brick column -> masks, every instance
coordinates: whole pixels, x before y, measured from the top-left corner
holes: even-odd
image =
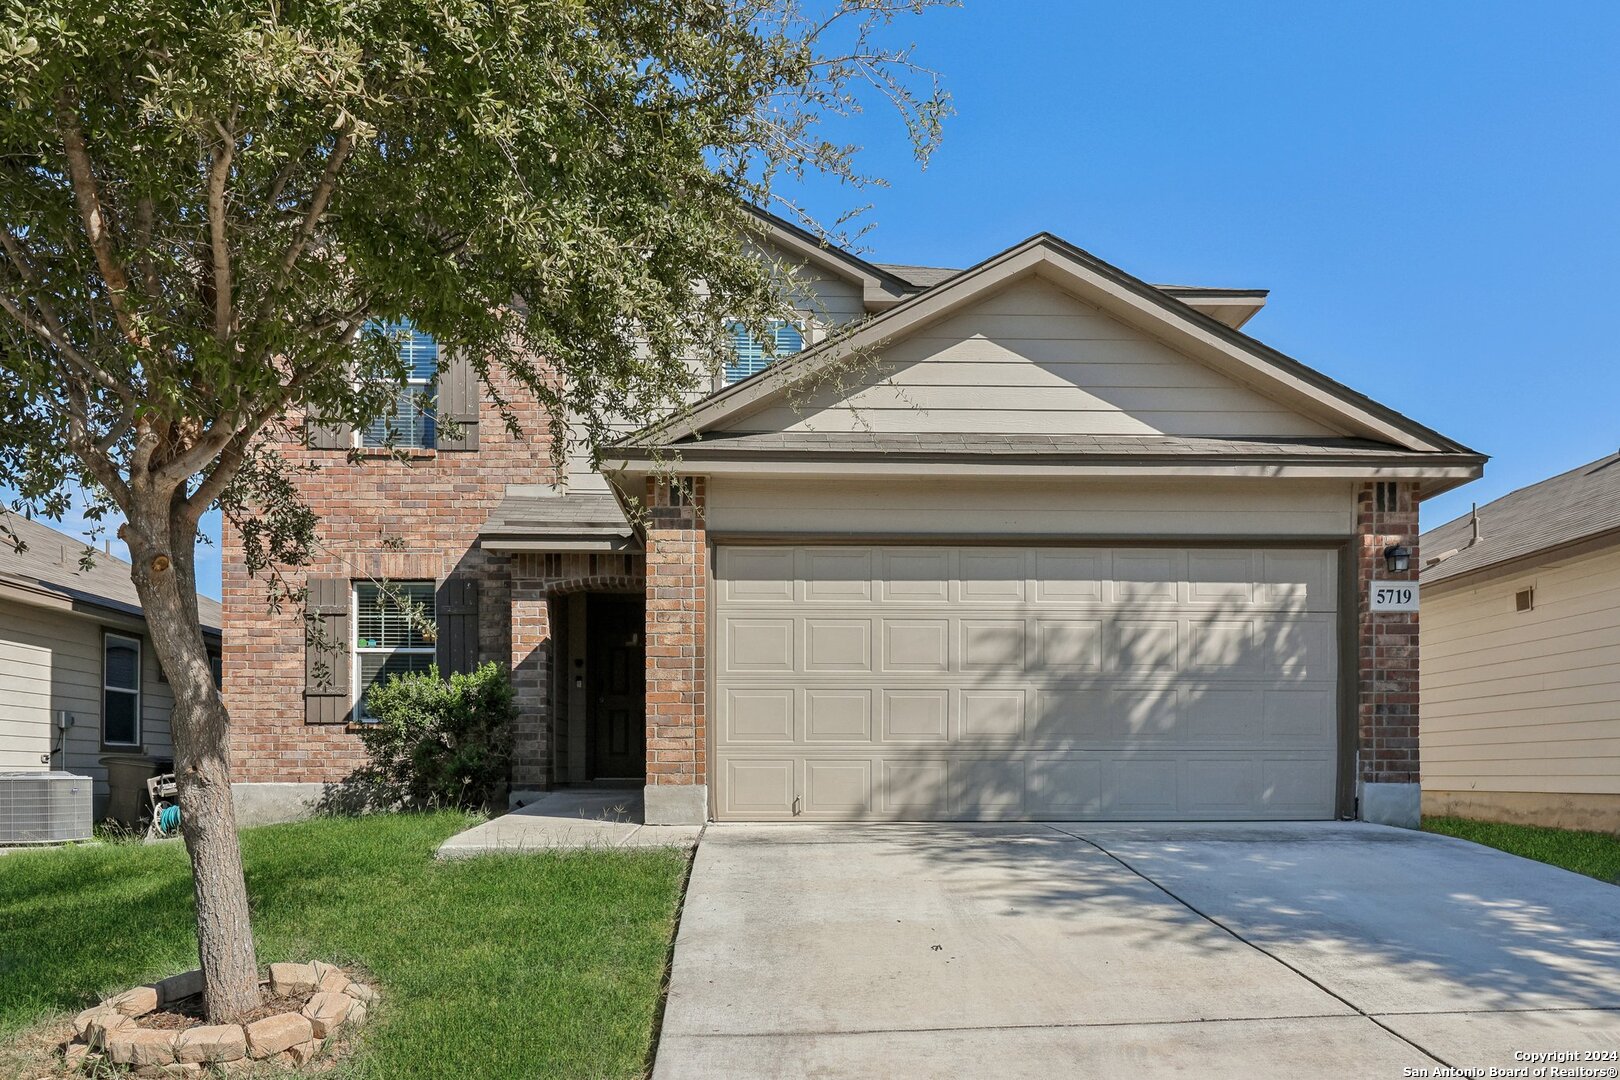
[[[706,607],[707,543],[703,513],[706,491],[704,478],[649,478],[646,505],[646,682],[647,766],[644,821],[649,824],[700,824],[708,817],[706,738]]]
[[[1358,759],[1356,781],[1359,815],[1365,821],[1416,828],[1421,815],[1419,743],[1419,658],[1418,615],[1414,613],[1371,613],[1368,583],[1374,580],[1417,580],[1420,565],[1418,547],[1418,488],[1411,482],[1385,482],[1363,484],[1357,498]],[[1386,567],[1384,551],[1397,543],[1412,551],[1408,572],[1393,574]]]
[[[511,594],[511,675],[518,714],[513,731],[512,800],[527,802],[549,788],[549,683],[553,643],[547,590],[542,583],[533,581],[514,581]]]

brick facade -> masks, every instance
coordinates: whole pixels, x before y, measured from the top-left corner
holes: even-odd
[[[647,786],[700,785],[707,784],[706,703],[706,620],[707,538],[704,517],[707,484],[703,478],[649,478],[646,505],[646,640]]]
[[[1368,583],[1374,580],[1417,580],[1420,566],[1418,547],[1418,486],[1409,482],[1375,482],[1362,485],[1357,494],[1357,623],[1359,784],[1418,784],[1420,779],[1419,740],[1419,688],[1418,617],[1417,613],[1371,613]],[[1396,543],[1412,550],[1408,572],[1393,574],[1386,568],[1385,550]]]
[[[547,484],[557,479],[549,455],[549,427],[541,407],[514,387],[504,388],[523,430],[521,439],[509,434],[496,407],[485,401],[479,422],[480,446],[476,451],[413,451],[407,463],[379,451],[359,465],[348,463],[345,451],[308,449],[291,442],[281,447],[311,509],[319,516],[317,553],[312,563],[287,574],[295,587],[310,576],[440,581],[453,571],[478,579],[479,659],[512,661],[508,559],[476,548],[477,531],[504,495],[506,484]],[[278,612],[268,609],[266,579],[247,576],[239,535],[227,524],[223,531],[224,687],[232,718],[232,777],[239,782],[333,782],[342,780],[364,761],[359,739],[342,724],[306,724],[304,707],[305,635],[302,613],[289,603]]]

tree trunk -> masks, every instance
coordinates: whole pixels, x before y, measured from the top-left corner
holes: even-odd
[[[183,836],[194,876],[198,947],[207,1017],[215,1023],[228,1022],[259,1005],[262,1000],[229,776],[229,717],[213,678],[200,627],[195,588],[195,525],[171,515],[168,505],[130,508],[123,534],[132,555],[132,577],[143,605],[148,631],[171,688],[174,701],[171,725]]]

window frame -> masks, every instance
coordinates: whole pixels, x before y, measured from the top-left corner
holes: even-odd
[[[144,727],[142,711],[144,702],[144,641],[139,635],[103,627],[101,639],[101,693],[99,703],[101,744],[104,749],[115,750],[139,749],[143,747]],[[108,686],[108,643],[113,639],[132,644],[135,650],[135,688]],[[134,699],[134,740],[130,742],[108,740],[108,697],[110,693],[132,695]]]
[[[727,372],[734,364],[723,364],[719,375],[719,387],[732,386],[767,370],[775,364],[799,354],[812,347],[812,343],[808,320],[802,316],[790,319],[767,319],[767,327],[774,327],[773,334],[782,327],[792,326],[800,337],[799,347],[792,352],[777,352],[767,357],[761,342],[761,356],[764,362],[760,368],[734,379]],[[747,331],[740,319],[728,318],[726,324],[734,344],[738,330]]]
[[[351,664],[351,694],[352,702],[350,722],[355,725],[372,725],[378,722],[365,713],[363,677],[361,655],[378,654],[390,655],[400,653],[415,655],[425,654],[437,661],[437,640],[431,641],[425,646],[385,648],[375,647],[362,647],[359,643],[360,593],[362,587],[378,584],[369,580],[350,581],[349,645]],[[429,585],[432,608],[429,614],[433,622],[437,623],[438,582],[425,579],[413,579],[386,583],[391,586]]]
[[[361,450],[374,452],[396,450],[437,452],[439,437],[438,412],[439,399],[438,380],[441,347],[438,340],[406,320],[395,324],[380,324],[384,332],[393,333],[403,331],[409,334],[419,334],[432,343],[434,358],[434,374],[424,379],[411,374],[399,390],[398,395],[410,394],[413,409],[426,413],[417,400],[422,396],[430,396],[433,402],[430,415],[432,438],[431,443],[394,441],[390,446],[386,441],[375,444],[368,442],[369,431],[365,428],[354,428],[351,434],[354,446]],[[396,395],[396,416],[398,399]]]

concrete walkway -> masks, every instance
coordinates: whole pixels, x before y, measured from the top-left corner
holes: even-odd
[[[638,788],[613,789],[586,788],[552,791],[529,804],[449,838],[438,848],[438,858],[459,858],[491,853],[581,848],[620,848],[661,846],[692,847],[703,833],[700,826],[646,826],[642,819],[642,791]]]
[[[1273,1077],[1399,1077],[1408,1068],[1515,1066],[1514,1052],[1620,1049],[1620,889],[1450,838],[1360,824],[1267,825],[710,826],[698,851],[679,931],[654,1080],[725,1076],[851,1078],[1122,1076]]]

